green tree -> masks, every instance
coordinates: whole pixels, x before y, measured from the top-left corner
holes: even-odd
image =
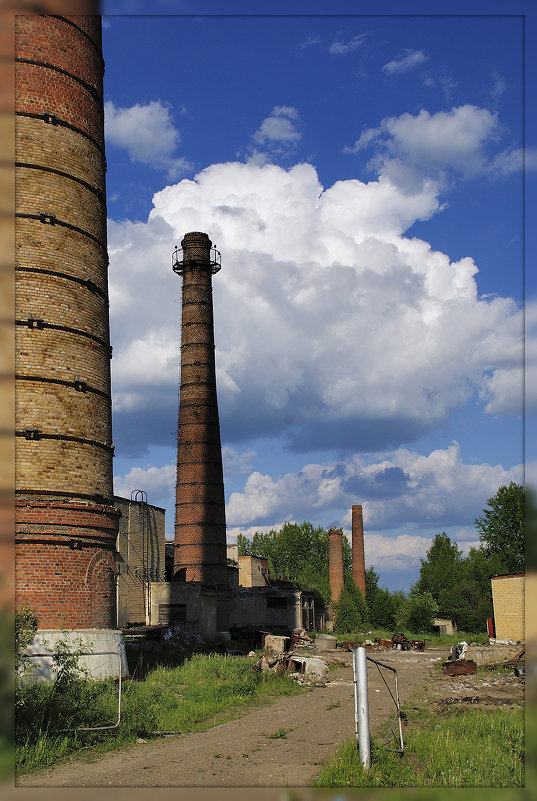
[[[366,601],[368,613],[368,620],[372,626],[381,628],[394,629],[396,626],[397,614],[404,598],[404,594],[400,592],[391,592],[385,588],[380,588],[378,584],[380,576],[375,571],[374,566],[369,566],[365,573],[366,583]]]
[[[255,555],[267,558],[270,579],[286,578],[305,588],[310,588],[316,591],[318,602],[325,604],[330,603],[329,572],[328,558],[329,552],[329,533],[321,527],[315,527],[310,523],[305,521],[300,524],[285,522],[279,531],[272,530],[267,533],[255,532],[251,541],[242,534],[238,534],[239,555]],[[347,537],[343,537],[342,542],[344,575],[350,574],[352,567],[352,551]]]
[[[525,510],[526,496],[524,487],[511,481],[508,487],[504,485],[500,487],[494,496],[488,500],[482,516],[475,519],[475,525],[479,533],[483,549],[488,556],[495,555],[499,556],[503,564],[502,574],[515,574],[524,572],[525,562]]]
[[[427,553],[427,558],[421,561],[421,565],[419,577],[412,589],[412,593],[419,595],[429,592],[438,605],[438,616],[448,618],[454,618],[459,626],[456,613],[460,606],[460,583],[463,577],[463,562],[462,553],[456,544],[452,542],[447,534],[444,532],[435,536],[432,544]]]
[[[301,524],[284,523],[279,531],[272,530],[267,533],[255,533],[251,541],[242,535],[238,537],[239,555],[255,555],[267,558],[270,578],[286,578],[303,586],[315,590],[324,604],[328,604],[330,600],[328,565],[329,538],[327,531],[320,527],[315,528],[309,521]],[[350,563],[350,547],[344,537],[344,562]]]
[[[408,601],[408,606],[406,612],[406,625],[411,631],[415,632],[424,633],[432,630],[433,620],[438,613],[438,605],[430,592],[418,593],[411,592]]]
[[[251,544],[247,537],[243,534],[239,533],[237,537],[238,553],[239,556],[243,556],[250,555],[249,549]]]
[[[365,622],[365,606],[361,592],[350,579],[356,592],[353,591],[348,582],[343,586],[338,600],[334,605],[334,609],[336,617],[335,621],[334,630],[337,633],[346,633],[355,632],[363,626]],[[360,601],[357,602],[357,593],[361,602],[361,610],[360,607]]]

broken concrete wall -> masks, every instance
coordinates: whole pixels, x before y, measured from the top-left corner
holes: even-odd
[[[217,630],[217,591],[202,588],[201,583],[193,582],[153,582],[150,587],[151,625],[179,624],[186,631],[199,634],[203,637],[209,639],[215,637]]]
[[[160,507],[114,496],[114,504],[121,512],[117,542],[117,563],[118,567],[117,588],[117,623],[120,628],[133,624],[149,625],[150,612],[149,591],[150,582],[163,581],[165,577],[165,510]]]
[[[301,627],[302,613],[300,601],[301,597],[300,592],[293,589],[279,590],[272,588],[257,587],[245,588],[239,587],[230,603],[230,626],[254,626],[262,629],[266,628],[285,627],[290,628]]]

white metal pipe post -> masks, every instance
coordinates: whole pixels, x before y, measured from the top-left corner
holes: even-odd
[[[368,770],[371,766],[370,732],[368,694],[367,651],[365,647],[359,647],[353,651],[354,692],[355,706],[355,732],[360,753],[360,758],[364,769]]]

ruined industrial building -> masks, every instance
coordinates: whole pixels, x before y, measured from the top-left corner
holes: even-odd
[[[86,642],[89,650],[122,653],[123,629],[133,625],[151,627],[175,624],[210,638],[233,627],[250,626],[265,629],[320,628],[331,623],[331,609],[315,608],[313,591],[282,579],[270,581],[264,560],[229,553],[226,540],[225,503],[215,370],[212,277],[221,269],[220,255],[205,232],[187,232],[173,254],[172,268],[181,280],[182,298],[180,400],[178,417],[175,537],[173,545],[165,543],[164,510],[150,504],[142,488],[129,499],[114,497],[112,484],[114,447],[112,440],[106,222],[103,77],[100,16],[20,16],[16,24],[16,284],[16,604],[34,610],[38,620],[37,649],[44,636],[50,644],[62,629]],[[365,595],[362,507],[353,506],[353,576]],[[330,531],[330,587],[335,601],[344,583],[340,531]],[[104,668],[104,674],[118,672],[114,660]]]

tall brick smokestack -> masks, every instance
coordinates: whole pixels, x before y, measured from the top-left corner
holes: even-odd
[[[212,287],[212,275],[220,269],[220,257],[206,233],[192,232],[185,235],[173,258],[173,268],[182,278],[181,375],[178,430],[174,575],[180,579],[222,586],[227,584],[227,569],[225,505],[220,434],[216,387]]]
[[[16,366],[16,593],[18,607],[26,605],[36,611],[39,629],[103,629],[115,627],[115,548],[119,514],[113,505],[110,373],[103,105],[102,82],[104,67],[101,44],[101,17],[89,14],[77,16],[16,16]]]
[[[342,531],[330,528],[329,532],[329,581],[332,605],[337,602],[344,584],[343,562],[342,541]]]
[[[352,505],[352,573],[355,584],[361,590],[364,600],[366,595],[365,568],[364,543],[362,505]]]

